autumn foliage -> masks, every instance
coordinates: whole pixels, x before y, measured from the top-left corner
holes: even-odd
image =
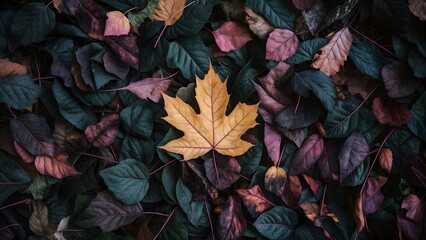
[[[297,239],[423,239],[426,234],[426,92],[426,2],[422,0],[332,0],[51,0],[0,1],[0,240],[31,239],[128,239],[147,240],[224,239]]]

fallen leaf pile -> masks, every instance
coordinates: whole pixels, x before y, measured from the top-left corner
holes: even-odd
[[[80,0],[0,1],[0,240],[33,239],[76,240],[93,239],[159,240],[210,239],[230,240],[239,239],[411,239],[423,239],[426,234],[426,27],[426,4],[424,0],[380,0],[370,1],[348,0]]]

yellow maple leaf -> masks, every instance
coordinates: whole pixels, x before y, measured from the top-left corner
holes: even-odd
[[[312,67],[319,69],[328,76],[333,75],[339,71],[340,66],[342,66],[348,55],[352,44],[352,36],[350,31],[348,27],[345,27],[333,35],[329,43],[320,49],[321,53],[319,54],[315,54],[314,58],[314,62],[312,63]]]
[[[154,11],[154,14],[153,19],[157,21],[165,21],[165,25],[170,26],[174,24],[182,15],[183,14],[183,10],[185,7],[185,0],[160,0],[159,4],[157,6]]]
[[[211,66],[203,81],[197,77],[196,82],[195,95],[200,111],[198,115],[194,109],[178,97],[174,98],[163,93],[165,108],[168,115],[163,119],[184,133],[183,137],[171,141],[165,145],[160,147],[170,152],[182,154],[185,160],[193,159],[201,156],[213,149],[221,154],[235,157],[243,154],[254,145],[241,139],[241,136],[249,129],[257,125],[255,120],[257,116],[258,104],[248,105],[240,102],[228,116],[225,114],[230,95],[227,93],[226,82],[222,82]]]

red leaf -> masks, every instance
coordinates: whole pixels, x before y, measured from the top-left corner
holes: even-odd
[[[278,28],[271,32],[268,38],[266,45],[266,59],[269,60],[279,61],[283,61],[294,55],[298,47],[299,43],[298,39],[295,33],[289,30],[285,29],[278,29]]]
[[[308,10],[312,8],[316,1],[317,0],[292,0],[292,1],[294,5],[297,9],[302,11],[304,10]]]
[[[392,168],[393,160],[393,154],[391,150],[392,149],[387,148],[383,148],[380,153],[379,157],[379,161],[380,165],[386,172],[390,173]]]
[[[278,165],[279,160],[281,151],[281,144],[282,136],[280,132],[270,125],[266,123],[265,122],[264,135],[264,140],[265,144],[268,154],[269,157],[275,165]]]
[[[302,188],[299,177],[297,176],[288,176],[288,180],[285,184],[284,188],[284,192],[281,196],[282,201],[289,207],[297,207],[302,194]]]
[[[393,98],[398,98],[407,96],[414,92],[418,87],[421,82],[419,78],[414,77],[413,73],[409,66],[405,63],[400,61],[396,61],[386,65],[382,68],[381,73],[385,87],[389,96]]]
[[[315,195],[317,195],[318,190],[322,187],[322,182],[319,180],[313,178],[305,174],[303,174],[303,176],[305,180],[308,184]]]
[[[239,49],[252,39],[248,30],[246,27],[236,22],[227,21],[218,29],[213,32],[214,37],[217,44],[221,51],[226,52],[234,51]]]
[[[246,222],[243,215],[241,207],[240,200],[238,200],[233,196],[229,196],[225,203],[225,205],[223,209],[220,213],[218,217],[218,226],[217,228],[219,239],[228,240],[232,240],[237,239],[242,236],[245,230],[246,226]]]
[[[58,179],[61,179],[65,177],[78,175],[79,174],[75,168],[67,161],[68,157],[67,153],[61,152],[56,152],[54,157],[46,156],[45,155],[41,156],[37,156],[35,160],[35,166],[38,172],[42,174],[46,174],[54,177]]]
[[[421,200],[416,195],[412,194],[410,194],[404,198],[400,207],[407,210],[406,216],[416,222],[419,223],[424,219],[424,215],[423,213],[424,209],[424,205]]]
[[[163,78],[158,78],[155,77],[151,78],[146,78],[139,81],[130,83],[128,86],[116,90],[127,90],[135,94],[140,98],[145,100],[149,98],[150,99],[155,102],[159,101],[161,97],[161,93],[165,91],[169,86],[171,82],[171,77]]]
[[[118,133],[119,121],[119,114],[113,113],[103,117],[98,123],[88,126],[85,130],[85,135],[89,142],[91,142],[94,147],[105,147],[111,145],[115,139]]]
[[[206,173],[207,178],[212,182],[214,186],[221,190],[226,189],[239,179],[240,175],[241,167],[236,159],[232,157],[227,157],[220,155],[215,154],[213,158],[209,158],[204,161],[204,165]]]
[[[393,127],[399,127],[406,123],[412,116],[411,112],[406,104],[400,104],[395,100],[390,98],[384,97],[376,97],[373,101],[372,108],[375,115],[379,123]]]
[[[35,159],[35,157],[31,154],[24,148],[15,141],[13,141],[14,146],[16,151],[21,158],[25,163],[33,163]]]
[[[236,190],[243,202],[246,207],[249,211],[252,216],[256,217],[261,213],[273,207],[274,206],[270,201],[265,198],[261,189],[258,185],[256,185],[251,188],[247,189],[238,189]]]
[[[289,175],[297,175],[303,173],[316,163],[315,162],[321,157],[324,149],[324,144],[323,140],[321,136],[317,134],[312,134],[306,138],[302,145],[296,153],[289,167]]]

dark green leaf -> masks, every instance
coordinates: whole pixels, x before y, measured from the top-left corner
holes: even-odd
[[[154,12],[155,7],[159,4],[159,0],[148,0],[147,3],[146,7],[141,10],[135,10],[128,13],[128,18],[130,23],[137,29],[139,29],[139,26],[147,19],[148,19],[152,20]],[[107,1],[110,2],[112,1]]]
[[[0,173],[0,204],[1,206],[4,202],[11,194],[28,186],[31,180],[27,174],[24,169],[23,169],[16,163],[8,158],[0,152],[0,166],[1,164]]]
[[[149,139],[151,135],[153,127],[153,115],[152,111],[148,108],[146,104],[142,106],[140,105],[136,105],[128,107],[124,109],[120,113],[120,119],[122,125],[129,135],[142,138]]]
[[[169,50],[169,42],[165,38],[161,38],[156,47],[154,47],[159,36],[158,34],[146,41],[144,41],[139,44],[140,48],[140,57],[141,61],[139,61],[139,70],[144,72],[152,70],[155,67],[163,62],[166,58],[167,54]]]
[[[149,177],[149,172],[145,165],[139,161],[132,159],[127,159],[122,161],[117,165],[100,171],[100,176],[104,179],[105,183],[108,187],[108,189],[112,191],[117,199],[119,199],[128,205],[133,205],[141,201],[144,197],[148,191],[149,185],[148,181]]]
[[[23,109],[36,102],[40,96],[42,92],[40,86],[34,83],[33,79],[27,74],[14,76],[4,77],[0,77],[0,102],[5,103],[9,107],[17,109]]]
[[[144,163],[145,165],[150,166],[155,152],[155,145],[153,141],[151,140],[145,140],[130,136],[126,136],[123,142],[119,157],[120,160],[131,159],[135,159],[140,161]]]
[[[364,43],[353,43],[350,49],[349,55],[350,59],[354,62],[356,66],[361,72],[379,80],[381,79],[381,70],[388,60],[384,57],[377,47],[370,44]],[[354,37],[354,41],[357,41],[357,38]]]
[[[176,197],[180,206],[187,216],[192,225],[196,226],[208,226],[208,224],[207,219],[203,218],[203,214],[205,214],[205,211],[204,202],[193,202],[192,199],[192,193],[189,188],[185,185],[181,179],[179,179],[176,185]]]
[[[291,238],[298,223],[298,217],[296,213],[292,210],[286,207],[278,206],[261,214],[256,220],[253,224],[260,233],[264,236],[270,239],[282,240]]]
[[[257,13],[261,15],[267,19],[269,23],[278,28],[293,29],[294,22],[295,16],[292,14],[284,3],[284,1],[278,0],[248,0],[245,5]]]
[[[23,45],[27,45],[31,43],[39,42],[46,38],[50,31],[54,28],[56,20],[54,12],[48,7],[42,3],[37,3],[33,2],[26,5],[18,12],[13,21],[11,27],[11,31],[13,35],[19,43]]]
[[[312,60],[314,55],[328,42],[328,39],[324,38],[317,38],[315,39],[307,40],[300,43],[298,48],[295,54],[284,62],[291,64],[299,64],[303,62]]]
[[[407,124],[408,128],[412,131],[412,133],[419,137],[424,141],[426,141],[426,93],[423,93],[413,106],[411,110],[411,111],[413,115],[412,119],[409,120]]]

